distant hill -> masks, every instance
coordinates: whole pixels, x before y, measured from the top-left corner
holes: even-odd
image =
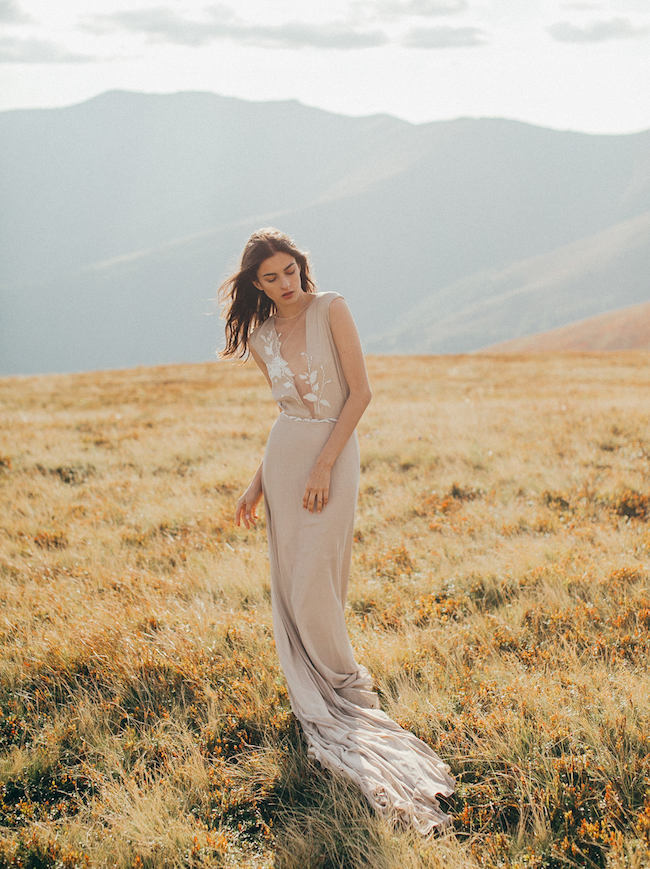
[[[1,111],[0,228],[0,373],[68,371],[211,359],[224,334],[214,300],[217,285],[233,267],[250,231],[270,223],[286,230],[311,252],[320,289],[336,289],[348,298],[367,350],[375,352],[464,352],[650,298],[647,276],[650,272],[650,132],[625,135],[591,135],[546,129],[512,120],[465,118],[416,126],[386,115],[350,118],[307,107],[295,101],[249,102],[206,93],[146,94],[112,90],[80,104],[62,108]]]
[[[508,353],[582,351],[650,350],[650,301],[639,305],[631,306],[592,317],[552,330],[499,343],[480,349],[477,353]]]
[[[650,211],[547,253],[510,264],[503,270],[483,269],[443,288],[399,318],[391,330],[368,341],[366,346],[373,352],[403,352],[442,353],[475,350],[511,336],[523,336],[571,322],[584,316],[650,297]]]

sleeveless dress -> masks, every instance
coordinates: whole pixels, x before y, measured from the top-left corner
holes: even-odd
[[[359,480],[359,445],[355,429],[332,468],[329,499],[321,513],[308,511],[301,505],[306,483],[313,465],[330,434],[349,393],[329,324],[329,307],[337,292],[314,293],[305,309],[296,319],[269,317],[250,334],[250,344],[265,363],[280,413],[271,429],[263,456],[262,479],[270,565],[272,610],[275,644],[287,685],[290,704],[306,738],[308,756],[330,770],[354,780],[375,810],[392,823],[407,822],[424,835],[451,822],[451,816],[441,809],[435,794],[451,795],[456,787],[448,765],[424,742],[389,718],[380,708],[369,671],[355,660],[344,617]]]

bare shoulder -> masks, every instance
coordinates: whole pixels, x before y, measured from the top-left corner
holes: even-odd
[[[340,354],[346,352],[351,348],[357,348],[360,344],[360,339],[355,321],[346,301],[343,297],[339,296],[338,298],[332,300],[329,309],[329,327],[335,343]]]
[[[328,309],[330,324],[334,329],[337,326],[354,325],[354,319],[345,298],[339,294],[333,294],[333,298],[329,299]]]
[[[318,292],[318,302],[323,310],[329,315],[330,310],[335,310],[338,308],[347,308],[345,297],[339,293],[334,291]]]
[[[332,297],[329,301],[329,306],[330,310],[349,310],[346,300],[342,295],[338,294],[332,294]]]
[[[316,294],[316,298],[314,304],[318,305],[323,310],[328,310],[335,299],[342,299],[343,297],[340,293],[333,291],[321,291]]]
[[[352,314],[344,297],[339,294],[334,294],[329,304],[329,318],[331,334],[339,356],[344,375],[351,392],[366,396],[370,400],[370,390],[363,352],[358,331]]]

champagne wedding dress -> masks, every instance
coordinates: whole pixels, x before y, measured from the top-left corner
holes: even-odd
[[[340,294],[325,291],[310,296],[308,306],[296,318],[269,317],[250,334],[250,345],[265,363],[280,413],[270,432],[263,459],[262,480],[269,549],[273,624],[277,655],[286,678],[291,706],[305,733],[308,755],[330,770],[345,775],[356,783],[377,812],[392,822],[405,821],[424,835],[451,822],[451,816],[441,809],[435,794],[452,795],[455,783],[448,765],[427,745],[382,712],[368,670],[355,660],[344,617],[359,480],[359,449],[356,429],[333,465],[328,503],[319,514],[302,507],[306,482],[315,461],[332,430],[349,392],[329,325],[329,305]]]

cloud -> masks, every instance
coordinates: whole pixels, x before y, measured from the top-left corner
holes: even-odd
[[[407,47],[429,49],[478,46],[485,44],[484,33],[479,27],[454,27],[440,26],[427,28],[413,28],[409,30],[403,39],[402,44]]]
[[[21,10],[13,0],[0,0],[0,22],[5,23],[21,23],[31,20],[29,16]]]
[[[50,63],[76,63],[93,62],[97,59],[92,56],[71,52],[48,41],[32,38],[22,38],[0,37],[0,63],[25,63],[29,64]]]
[[[296,48],[310,47],[344,49],[376,47],[387,43],[389,38],[380,30],[353,30],[349,26],[334,23],[322,25],[313,25],[297,22],[290,22],[285,24],[269,26],[237,25],[229,35],[243,41],[267,47]]]
[[[153,41],[166,41],[186,45],[198,45],[211,41],[215,38],[213,25],[182,18],[170,9],[158,6],[140,10],[127,10],[104,14],[85,16],[81,19],[81,29],[97,34],[102,34],[120,30],[143,34]],[[228,11],[226,18],[233,15]]]
[[[465,11],[468,5],[466,0],[376,0],[376,2],[369,3],[364,0],[360,0],[353,5],[358,9],[371,13],[373,17],[386,16],[397,16],[401,17],[414,16],[426,17],[455,14]]]
[[[249,24],[237,18],[231,9],[223,6],[212,6],[207,9],[211,19],[200,21],[184,18],[168,8],[158,6],[145,10],[127,10],[108,14],[89,16],[83,19],[82,28],[98,34],[120,29],[143,34],[151,40],[193,46],[203,45],[221,39],[231,39],[247,44],[273,48],[300,48],[309,47],[343,49],[365,48],[385,44],[388,40],[385,34],[378,30],[355,30],[348,25],[334,23],[319,25],[297,22],[268,25]]]
[[[548,33],[557,41],[575,43],[586,43],[599,42],[608,40],[639,37],[649,32],[650,28],[646,26],[636,26],[626,18],[617,18],[592,22],[583,26],[576,25],[565,21],[557,22],[547,28]]]

